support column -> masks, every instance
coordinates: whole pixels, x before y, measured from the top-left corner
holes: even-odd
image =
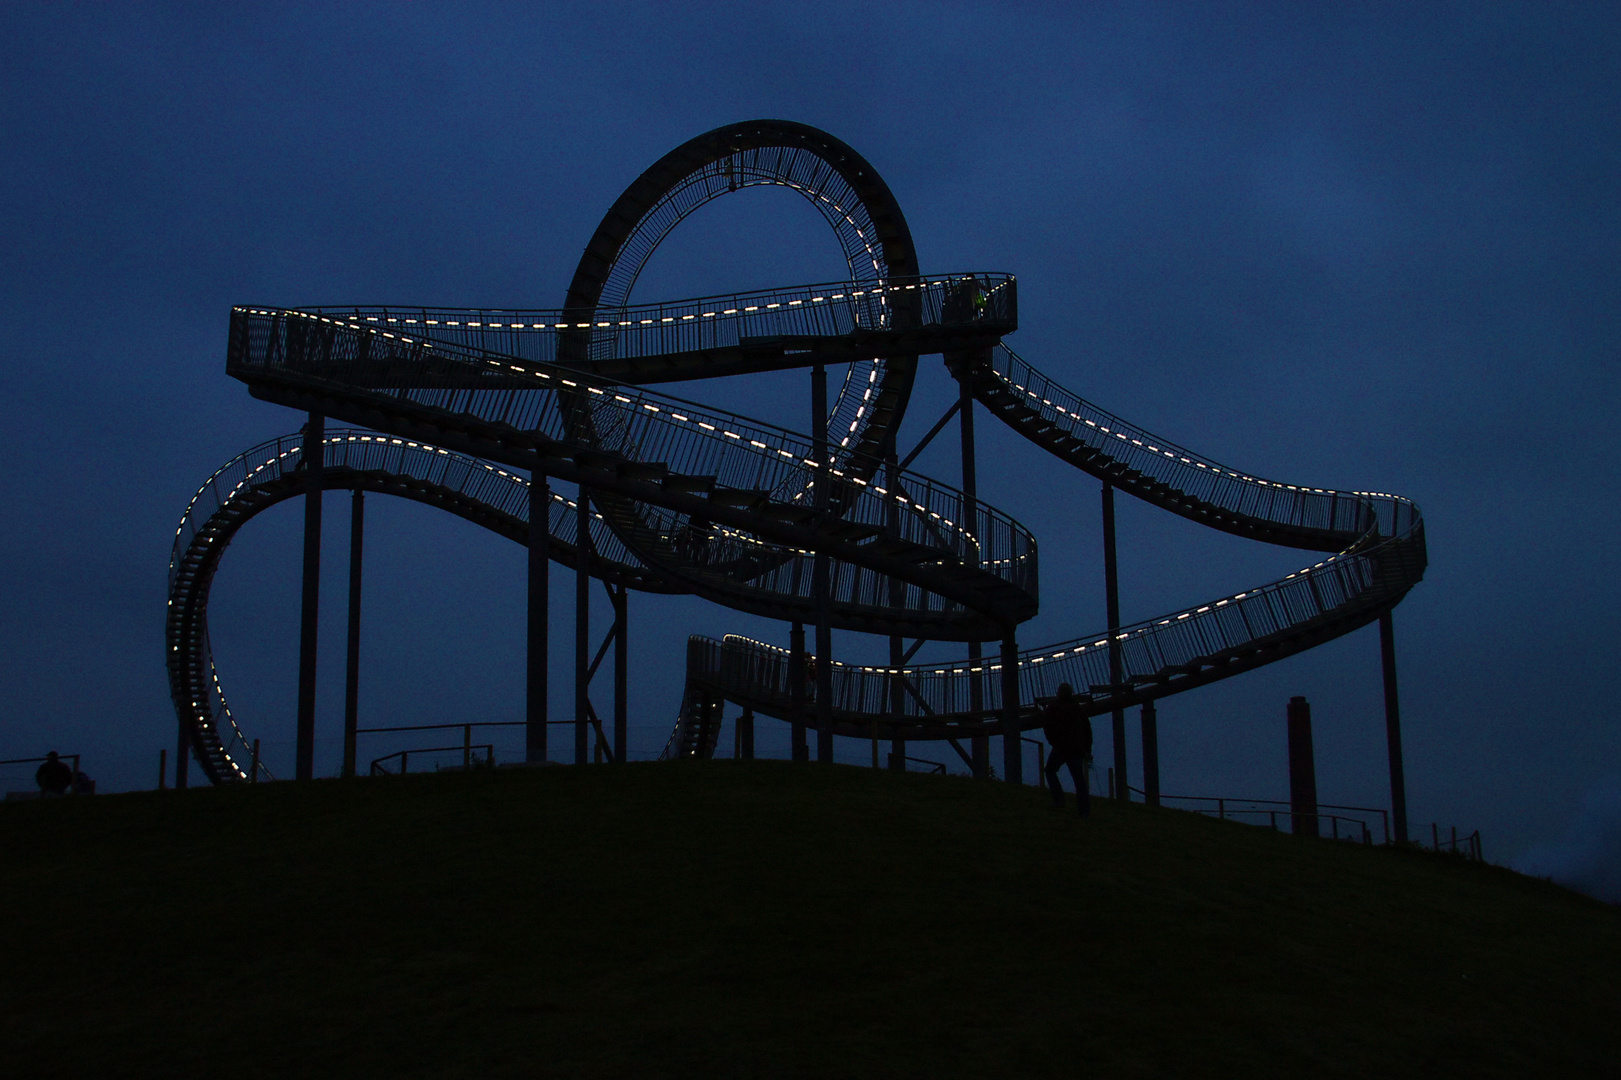
[[[809,761],[806,731],[806,679],[804,626],[802,622],[793,622],[790,633],[790,664],[789,673],[790,695],[793,719],[791,723],[791,759],[796,762]]]
[[[549,516],[551,493],[546,476],[538,472],[532,475],[529,491],[529,547],[528,554],[527,655],[525,761],[538,764],[547,760],[548,746],[547,706],[549,575]]]
[[[1001,684],[1004,763],[1004,779],[1011,784],[1022,784],[1022,734],[1019,722],[1020,699],[1018,673],[1017,648],[1014,629],[1010,626],[1004,634],[1001,649]]]
[[[745,706],[737,722],[739,757],[744,760],[754,760],[754,714],[752,708]]]
[[[324,446],[324,416],[311,412],[304,430],[302,462],[306,475],[301,627],[295,761],[295,779],[311,780],[313,771],[320,566],[322,491]]]
[[[626,586],[622,584],[611,591],[615,619],[613,752],[615,762],[626,762],[627,725],[628,657],[628,599]]]
[[[190,748],[190,724],[186,721],[182,721],[179,726],[177,736],[177,746],[175,758],[174,788],[179,791],[188,787]],[[162,770],[160,762],[160,778]]]
[[[1109,639],[1110,682],[1117,689],[1124,683],[1123,663],[1117,638],[1120,624],[1113,487],[1105,481],[1102,488],[1103,530],[1107,618]],[[1127,767],[1125,714],[1123,709],[1115,709],[1112,714],[1112,737],[1115,774],[1117,778],[1115,797],[1121,801],[1131,801]]]
[[[1290,698],[1287,710],[1287,727],[1292,831],[1295,836],[1319,836],[1318,810],[1309,701],[1301,695]]]
[[[826,553],[819,551],[814,555],[813,580],[816,619],[815,636],[815,712],[817,732],[817,761],[830,764],[833,759],[832,706],[832,652],[830,618],[830,559]],[[827,428],[827,379],[825,365],[818,363],[812,369],[812,412],[814,455],[818,464],[815,476],[814,506],[825,511],[829,504],[830,449]]]
[[[348,628],[346,666],[343,758],[342,777],[354,777],[356,769],[356,749],[358,718],[358,693],[364,513],[364,492],[357,488],[352,493],[349,573]]]
[[[890,705],[891,715],[898,731],[904,716],[905,692],[901,675],[891,675],[890,680]],[[905,772],[906,740],[898,736],[892,737],[888,764],[891,770]],[[899,635],[892,635],[890,639],[889,664],[892,669],[900,669],[904,655],[903,640]]]
[[[887,451],[885,456],[886,490],[896,492],[899,479],[898,457],[896,450],[897,425],[892,425],[889,432]],[[891,675],[890,680],[890,713],[897,732],[905,713],[905,691],[899,675]],[[905,739],[898,737],[892,738],[888,765],[892,771],[905,771]],[[889,602],[892,609],[900,610],[905,604],[905,583],[892,575],[889,580]],[[890,635],[889,640],[889,666],[895,670],[902,666],[904,654],[904,641],[900,635]],[[899,504],[892,498],[886,502],[886,524],[893,534],[899,532]]]
[[[1141,729],[1145,804],[1153,806],[1160,806],[1160,783],[1157,746],[1157,710],[1153,700],[1143,703],[1141,714]]]
[[[1385,705],[1393,822],[1396,843],[1406,844],[1408,840],[1408,829],[1398,695],[1396,664],[1392,614],[1388,611],[1380,616],[1379,622]]]
[[[962,490],[968,500],[977,500],[977,476],[974,425],[974,405],[969,368],[965,367],[957,375],[959,386],[959,418],[961,441]],[[981,642],[968,642],[968,667],[970,671],[970,709],[978,722],[983,719],[984,702],[982,681],[983,671],[976,673],[974,669],[983,669],[983,655]],[[983,779],[989,777],[989,739],[985,734],[971,736],[970,743],[973,776]]]
[[[591,542],[589,527],[589,501],[586,489],[582,484],[576,495],[576,571],[575,684],[575,720],[574,725],[575,763],[581,766],[589,761],[589,681],[590,647],[589,638]]]

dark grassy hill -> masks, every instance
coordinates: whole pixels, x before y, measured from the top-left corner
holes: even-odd
[[[1099,804],[1090,822],[1047,809],[1041,792],[964,780],[757,761],[500,771],[130,795],[0,806],[0,1073],[122,1076],[1043,1076],[1290,1077],[1611,1075],[1621,1049],[1621,911],[1507,871],[1436,855],[1304,840],[1177,812]]]

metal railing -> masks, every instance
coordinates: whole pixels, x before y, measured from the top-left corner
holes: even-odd
[[[370,776],[390,775],[390,771],[383,764],[397,758],[400,764],[396,775],[405,775],[408,771],[409,758],[412,753],[418,755],[456,751],[464,753],[461,769],[466,770],[476,767],[493,768],[495,764],[493,744],[465,744],[460,746],[428,747],[400,751],[372,760],[368,772]],[[474,752],[484,750],[484,759],[479,759]],[[444,771],[442,766],[436,771]]]
[[[1258,823],[1264,819],[1269,828],[1281,832],[1280,823],[1292,831],[1296,819],[1311,819],[1329,826],[1328,838],[1357,840],[1370,844],[1372,834],[1368,824],[1376,814],[1381,828],[1381,844],[1391,844],[1389,811],[1382,808],[1318,804],[1316,813],[1296,813],[1289,801],[1245,798],[1163,795],[1159,796],[1160,804],[1177,803],[1195,804],[1184,808],[1224,820],[1251,821]],[[1128,791],[1139,796],[1144,796],[1143,790],[1128,785]],[[1341,826],[1346,826],[1346,833],[1341,835]]]
[[[57,760],[64,762],[71,762],[72,781],[66,794],[80,794],[79,786],[81,754],[58,754]],[[0,766],[41,764],[51,759],[47,756],[40,756],[18,759],[0,760]],[[38,793],[26,791],[20,792],[6,792],[8,798],[14,795],[28,796]]]
[[[555,309],[511,309],[378,306],[304,307],[300,312],[355,329],[376,329],[405,347],[426,342],[467,352],[512,357],[534,364],[553,365],[559,363],[559,343],[569,335],[590,334],[590,361],[651,358],[735,348],[782,339],[839,338],[866,331],[978,328],[989,334],[1009,332],[1017,326],[1016,278],[1006,273],[976,272],[896,278],[874,282],[830,282],[581,312]],[[894,326],[895,299],[903,296],[916,310],[917,327]]]

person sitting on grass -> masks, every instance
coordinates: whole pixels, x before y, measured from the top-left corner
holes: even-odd
[[[73,782],[74,776],[73,769],[59,758],[58,753],[53,750],[48,753],[46,760],[36,772],[35,779],[43,795],[58,796],[66,794]]]
[[[1044,733],[1051,746],[1051,752],[1045,767],[1045,772],[1056,808],[1063,808],[1064,798],[1058,774],[1061,766],[1067,765],[1075,787],[1079,813],[1083,817],[1089,816],[1090,800],[1086,776],[1092,754],[1092,732],[1089,719],[1083,712],[1069,683],[1061,683],[1055,696],[1044,709]]]

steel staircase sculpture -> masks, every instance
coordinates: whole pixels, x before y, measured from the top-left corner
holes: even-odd
[[[1019,691],[1025,726],[1035,721],[1029,704],[1062,680],[1084,689],[1089,710],[1099,713],[1226,677],[1344,634],[1391,609],[1424,572],[1423,525],[1413,504],[1394,496],[1280,485],[1223,467],[1132,427],[1065,390],[1000,343],[1017,328],[1016,281],[1004,273],[921,274],[905,217],[872,166],[832,135],[782,120],[717,128],[666,154],[623,193],[588,243],[561,310],[240,307],[233,309],[226,370],[259,398],[369,428],[327,435],[320,485],[388,492],[440,507],[526,543],[528,483],[515,469],[577,483],[593,504],[591,573],[637,590],[688,593],[774,619],[814,622],[813,564],[828,560],[832,628],[942,640],[993,641],[1037,611],[1036,539],[1010,517],[949,487],[896,467],[894,439],[922,354],[938,353],[987,409],[1047,452],[1133,495],[1216,529],[1331,556],[1279,582],[1155,620],[1020,655]],[[208,642],[206,608],[211,579],[234,532],[261,509],[309,489],[294,435],[252,449],[221,468],[194,497],[175,535],[167,637],[172,695],[197,757],[213,782],[241,779],[244,738],[224,701]],[[631,304],[633,286],[661,240],[699,206],[734,191],[767,183],[797,191],[829,221],[849,265],[849,280],[657,304]],[[832,664],[836,730],[911,739],[984,732],[1001,706],[998,664],[886,667]],[[726,700],[792,719],[788,652],[758,641],[691,639],[684,702],[666,757],[712,755]],[[823,434],[807,436],[644,389],[650,383],[849,363]],[[575,565],[574,504],[553,495],[549,513],[551,557]],[[1124,674],[1111,683],[1111,650]]]

